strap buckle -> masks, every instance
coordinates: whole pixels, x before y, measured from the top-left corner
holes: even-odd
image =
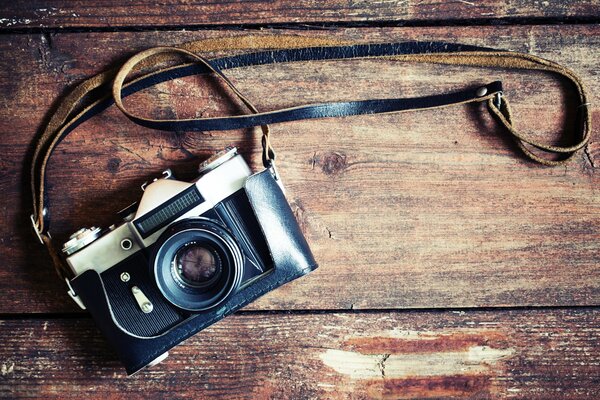
[[[31,214],[30,217],[33,229],[35,232],[40,243],[43,244],[44,244],[44,242],[42,238],[42,233],[38,227],[38,224],[33,214]]]

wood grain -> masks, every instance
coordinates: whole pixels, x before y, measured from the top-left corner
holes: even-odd
[[[0,241],[0,398],[94,399],[211,398],[254,399],[400,399],[445,398],[592,399],[600,397],[600,307],[600,298],[600,142],[595,128],[589,145],[565,168],[542,168],[522,158],[506,135],[479,106],[404,114],[288,123],[274,126],[274,141],[289,200],[321,266],[315,273],[276,291],[174,348],[166,361],[129,379],[91,320],[70,302],[43,249],[35,242],[28,224],[27,163],[32,141],[61,94],[80,81],[144,48],[199,39],[248,34],[292,34],[355,41],[447,40],[534,53],[571,67],[588,83],[594,125],[599,127],[600,25],[585,24],[600,21],[598,1],[354,1],[150,2],[36,0],[0,3]],[[251,131],[171,134],[138,128],[113,109],[83,124],[58,150],[50,166],[51,232],[58,242],[83,225],[115,223],[115,212],[140,197],[139,185],[169,166],[182,179],[192,179],[197,163],[225,145],[237,145],[256,170],[260,167],[258,136]],[[349,62],[305,63],[229,71],[228,75],[259,109],[266,110],[312,102],[411,96],[446,92],[502,79],[514,108],[517,127],[538,138],[559,142],[557,131],[575,117],[561,108],[573,95],[564,82],[539,74],[362,60]],[[132,110],[157,117],[211,116],[244,112],[213,79],[193,77],[158,86],[126,100]],[[417,307],[431,310],[383,311]],[[482,311],[463,307],[493,307]]]
[[[28,28],[105,28],[142,27],[222,25],[229,24],[275,24],[344,22],[423,23],[441,21],[456,23],[472,21],[487,21],[525,19],[529,21],[548,18],[572,18],[586,20],[600,17],[600,12],[596,0],[568,1],[553,0],[530,2],[519,0],[500,1],[496,0],[482,2],[468,1],[409,0],[405,1],[325,1],[305,0],[234,2],[213,1],[207,2],[194,2],[178,0],[160,1],[138,0],[125,3],[112,0],[96,1],[91,4],[86,1],[55,0],[51,1],[4,2],[0,7],[0,29],[6,30]]]
[[[483,108],[470,106],[396,115],[358,117],[288,123],[274,127],[274,144],[279,152],[279,166],[293,208],[321,266],[315,273],[276,291],[250,306],[255,309],[357,309],[549,305],[600,305],[600,198],[598,194],[600,156],[596,129],[589,147],[565,168],[543,168],[524,159]],[[174,44],[202,38],[245,33],[216,31],[179,32],[77,33],[46,35],[1,35],[0,85],[1,187],[0,254],[4,262],[0,269],[1,313],[76,311],[28,226],[29,196],[23,190],[28,149],[48,111],[65,88],[140,49],[155,45]],[[58,241],[83,225],[114,223],[116,211],[140,197],[139,184],[170,166],[181,179],[191,179],[199,161],[225,145],[236,144],[255,168],[259,168],[259,138],[242,131],[204,134],[166,134],[136,127],[113,109],[83,124],[57,151],[49,169],[53,222],[51,232]],[[556,131],[574,116],[564,113],[562,104],[572,98],[564,83],[544,75],[500,70],[398,64],[390,61],[359,61],[280,65],[231,71],[229,75],[239,87],[262,110],[319,101],[419,95],[460,89],[502,78],[514,108],[516,124],[526,132],[551,141],[557,139]],[[598,127],[600,86],[598,64],[599,26],[561,26],[345,29],[296,34],[373,42],[379,41],[440,39],[531,52],[572,67],[589,86],[594,124]],[[158,86],[127,101],[134,110],[157,116],[215,115],[236,110],[209,80],[190,78]],[[290,33],[285,31],[267,31],[263,34]]]
[[[484,312],[413,312],[302,314],[242,314],[229,317],[172,350],[166,361],[127,379],[118,362],[89,319],[7,320],[0,321],[0,398],[88,399],[124,398],[139,399],[157,398],[300,399],[368,399],[464,398],[477,399],[516,398],[521,399],[591,399],[599,396],[600,356],[600,313],[596,310],[567,310]]]

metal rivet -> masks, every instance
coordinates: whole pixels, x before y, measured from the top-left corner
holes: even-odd
[[[132,241],[128,238],[124,238],[120,243],[121,248],[126,251],[131,249],[133,244],[132,245]]]
[[[145,313],[149,313],[153,311],[153,307],[152,303],[148,302],[146,302],[141,305],[141,310]]]
[[[130,280],[130,276],[127,272],[123,272],[120,276],[121,280],[124,282],[128,282]]]
[[[141,290],[137,286],[133,286],[131,289],[135,299],[142,312],[147,313],[149,313],[153,311],[153,305],[150,301]]]
[[[476,95],[480,97],[486,95],[488,91],[487,88],[488,87],[481,87],[476,91]]]

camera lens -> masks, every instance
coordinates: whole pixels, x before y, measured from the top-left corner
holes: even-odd
[[[214,281],[219,277],[221,270],[221,261],[217,251],[210,247],[196,242],[191,242],[178,250],[173,261],[173,268],[177,278],[186,284],[197,287],[202,287],[208,285]]]
[[[243,254],[236,241],[228,230],[217,222],[209,219],[198,217],[177,222],[170,227],[158,238],[152,259],[154,274],[158,288],[166,299],[176,306],[189,311],[201,311],[214,307],[223,302],[236,291],[242,279],[243,261]]]

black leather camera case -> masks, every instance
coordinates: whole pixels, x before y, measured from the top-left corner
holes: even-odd
[[[143,338],[132,335],[119,327],[115,320],[112,307],[101,275],[93,270],[88,270],[72,280],[71,285],[92,315],[99,328],[113,347],[124,364],[128,374],[133,374],[141,369],[182,341],[272,290],[315,269],[317,265],[286,199],[269,168],[250,176],[245,183],[245,191],[267,242],[274,266],[272,271],[241,289],[220,306],[197,314],[158,337],[150,338]]]

